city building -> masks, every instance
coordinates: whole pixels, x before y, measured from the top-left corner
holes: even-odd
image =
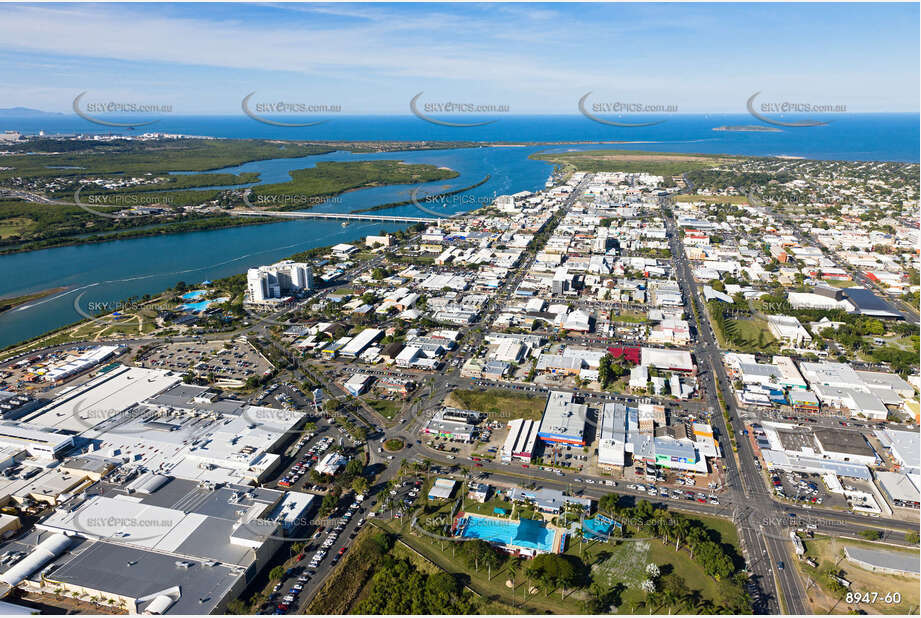
[[[585,428],[588,407],[584,404],[576,404],[572,393],[557,391],[550,391],[539,428],[538,437],[545,442],[572,444],[585,446]]]
[[[247,270],[247,299],[253,303],[261,303],[294,295],[300,292],[312,290],[314,286],[313,268],[307,263],[297,263],[290,260],[285,260],[274,264]]]
[[[517,460],[530,463],[536,444],[538,432],[538,425],[534,420],[516,419],[508,423],[509,432],[501,451],[501,460],[507,462]]]

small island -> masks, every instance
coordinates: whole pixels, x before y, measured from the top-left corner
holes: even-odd
[[[725,126],[715,127],[711,130],[718,131],[747,132],[782,132],[782,129],[774,127],[770,127],[759,125],[727,125]]]

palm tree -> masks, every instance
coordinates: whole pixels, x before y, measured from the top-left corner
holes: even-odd
[[[689,531],[687,535],[687,539],[692,559],[693,559],[695,548],[702,542],[706,540],[705,534],[701,528],[697,526],[693,526]]]
[[[510,560],[507,567],[512,582],[513,596],[514,598],[514,593],[517,587],[517,577],[521,571],[523,564],[523,560],[518,556],[516,556]]]
[[[687,537],[689,529],[689,523],[682,517],[677,517],[673,530],[674,532],[676,542],[675,551],[679,550],[682,539]]]

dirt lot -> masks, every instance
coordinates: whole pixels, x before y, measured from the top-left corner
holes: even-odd
[[[874,573],[863,569],[843,558],[843,550],[844,544],[888,550],[893,548],[849,540],[845,542],[827,536],[805,541],[806,554],[819,562],[821,568],[827,564],[835,565],[844,572],[843,577],[851,582],[850,591],[855,594],[878,593],[876,603],[854,603],[848,604],[836,598],[816,583],[812,585],[812,569],[802,561],[798,565],[810,583],[809,592],[816,613],[826,613],[831,609],[834,613],[845,614],[854,609],[859,609],[868,614],[906,614],[919,605],[919,577],[907,577]],[[900,603],[886,602],[886,594],[900,594]]]

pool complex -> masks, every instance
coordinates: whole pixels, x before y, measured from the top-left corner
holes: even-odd
[[[463,514],[458,519],[455,526],[455,534],[467,538],[476,538],[501,545],[512,550],[519,548],[548,553],[558,553],[563,544],[563,532],[548,528],[544,522],[530,519],[511,520],[487,517],[470,514]]]
[[[215,299],[183,304],[178,307],[179,310],[188,311],[197,313],[205,310],[212,304],[217,304],[225,302],[229,300],[229,296]]]

